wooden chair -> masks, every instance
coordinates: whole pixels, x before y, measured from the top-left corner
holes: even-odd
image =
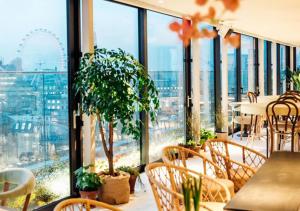
[[[299,112],[298,108],[296,104],[290,100],[280,100],[269,103],[266,109],[266,113],[268,121],[270,142],[270,153],[274,152],[275,138],[276,135],[277,139],[277,150],[283,149],[288,139],[292,140],[291,141],[291,151],[294,152],[295,150],[295,137],[299,135],[300,130],[299,117]],[[298,150],[299,148],[299,141],[298,143]]]
[[[220,178],[227,179],[227,175],[213,162],[207,158],[204,154],[201,154],[189,149],[183,147],[177,146],[168,146],[163,149],[162,158],[162,159],[164,163],[191,169],[191,165],[190,167],[187,162],[189,153],[193,155],[194,160],[200,161],[201,166],[197,166],[197,170],[200,170],[201,173],[208,176],[215,178]],[[198,161],[197,164],[199,163]]]
[[[235,191],[238,191],[255,173],[261,166],[265,162],[266,158],[264,155],[250,148],[236,143],[228,140],[220,139],[213,139],[206,142],[206,145],[209,147],[212,159],[222,170],[226,171],[228,179],[232,180],[234,184]],[[232,153],[233,151],[237,157],[233,158]]]
[[[201,205],[204,209],[211,210],[208,206],[204,207],[206,202],[219,202],[224,203],[228,202],[231,198],[229,191],[224,185],[211,178],[199,173],[185,168],[167,164],[161,163],[152,163],[147,165],[145,170],[147,175],[154,195],[158,210],[161,211],[179,211],[184,210],[183,204],[182,185],[183,181],[190,176],[202,178]],[[221,204],[222,208],[225,204]]]
[[[245,126],[248,126],[248,136],[249,138],[252,134],[253,139],[260,131],[259,127],[261,127],[261,119],[259,116],[255,115],[246,115],[241,113],[240,110],[240,106],[238,106],[232,108],[232,130],[233,128],[232,136],[233,138],[234,132],[235,124],[239,124],[241,126],[240,131],[240,140],[242,140],[244,129]],[[249,100],[250,103],[257,103],[257,96],[255,93],[251,92],[247,92],[247,96]]]
[[[54,209],[54,211],[89,211],[95,208],[102,208],[106,210],[117,211],[121,211],[121,209],[115,207],[105,203],[93,200],[86,199],[80,198],[74,198],[72,199],[68,199],[63,201],[56,205],[56,206]]]
[[[168,146],[163,149],[163,152],[162,159],[164,163],[171,165],[182,167],[200,172],[202,174],[215,179],[222,184],[227,187],[232,197],[234,196],[234,185],[232,181],[228,180],[228,178],[226,172],[224,171],[212,161],[206,157],[205,153],[201,154],[196,152],[192,150],[187,149],[183,147],[177,146]],[[189,153],[193,155],[193,159],[192,159],[196,165],[191,165],[186,161],[188,161],[188,157]]]
[[[247,92],[247,96],[249,100],[250,103],[257,103],[257,95],[253,92]]]
[[[35,186],[35,178],[32,172],[26,169],[20,168],[11,168],[13,169],[8,169],[0,172],[0,181],[3,185],[3,192],[0,192],[0,198],[1,206],[6,206],[6,204],[7,200],[16,198],[22,196],[26,196],[24,204],[22,210],[25,211],[28,209],[29,201],[30,203],[31,193],[32,193]]]

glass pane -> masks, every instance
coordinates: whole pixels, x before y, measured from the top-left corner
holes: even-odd
[[[286,90],[286,47],[282,45],[280,45],[280,94],[283,94]]]
[[[200,93],[200,100],[201,100],[200,104],[201,108],[200,110],[201,114],[200,118],[201,122],[201,127],[203,128],[210,129],[214,130],[215,124],[215,101],[214,78],[214,50],[213,39],[201,39],[201,42],[200,46],[201,50],[200,55]],[[214,27],[202,26],[210,30]]]
[[[138,59],[138,9],[106,1],[100,0],[98,1],[94,1],[94,25],[95,45],[102,48],[115,49],[120,48],[133,55]],[[116,167],[122,165],[131,165],[136,166],[140,165],[140,151],[139,142],[128,136],[121,133],[121,124],[118,125],[114,133],[114,154]],[[96,144],[96,159],[101,162],[106,159],[102,146],[102,143],[99,136],[98,127],[96,127],[96,135],[97,139]]]
[[[0,169],[15,167],[21,167],[31,169],[36,176],[37,182],[32,198],[30,209],[50,202],[69,195],[70,186],[69,159],[69,135],[68,112],[68,83],[67,60],[67,46],[66,1],[56,0],[29,0],[25,1],[13,0],[0,0],[1,27],[0,40],[0,123],[1,134],[0,139]],[[9,205],[20,210],[22,204],[18,201],[10,201]]]
[[[296,66],[297,70],[300,69],[300,48],[296,48]]]
[[[153,12],[148,12],[148,65],[149,63],[148,70],[150,75],[158,88],[160,101],[160,109],[157,121],[157,124],[150,124],[150,161],[158,160],[161,156],[161,149],[165,146],[174,144],[184,141],[185,134],[184,123],[184,92],[183,88],[184,82],[183,59],[183,48],[182,44],[177,37],[177,35],[169,30],[168,26],[175,18],[165,15]]]
[[[237,69],[236,53],[236,49],[234,48],[230,45],[227,46],[228,52],[228,94],[228,103],[235,102],[237,101],[237,76],[236,74],[237,72],[236,67]],[[231,107],[229,107],[228,112],[228,123],[231,123],[232,121],[232,116]],[[229,128],[231,128],[231,124],[229,124]]]
[[[249,101],[247,94],[248,91],[252,92],[256,92],[255,81],[255,64],[254,66],[255,58],[255,51],[254,38],[248,36],[242,35],[241,38],[241,73],[242,97],[242,101]]]

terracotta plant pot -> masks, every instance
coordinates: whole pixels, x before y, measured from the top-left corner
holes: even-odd
[[[130,194],[134,193],[136,181],[137,180],[137,176],[135,175],[130,175],[129,181],[130,189]]]
[[[222,139],[223,139],[227,140],[228,138],[228,132],[216,132],[217,138]]]
[[[79,191],[81,198],[95,200],[97,199],[99,192],[100,191]]]
[[[103,183],[100,189],[100,193],[99,197],[100,201],[111,204],[120,204],[127,203],[129,202],[130,192],[129,180],[130,176],[129,174],[124,172],[119,172],[121,173],[117,176],[105,175],[100,175],[103,179]]]

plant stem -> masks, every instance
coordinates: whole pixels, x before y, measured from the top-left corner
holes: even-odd
[[[114,139],[113,134],[114,134],[113,131],[114,130],[113,123],[113,119],[109,124],[109,155],[108,159],[109,169],[109,174],[112,175],[114,174],[113,156],[113,137]]]

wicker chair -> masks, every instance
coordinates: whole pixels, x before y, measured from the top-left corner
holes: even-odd
[[[266,111],[268,121],[270,137],[270,153],[274,152],[275,140],[275,134],[277,137],[277,150],[282,150],[288,139],[292,140],[291,141],[291,151],[294,152],[295,150],[295,141],[296,141],[295,137],[297,136],[299,137],[300,128],[299,119],[299,111],[297,106],[294,101],[288,100],[277,100],[279,101],[274,101],[268,104]],[[298,143],[298,150],[299,148],[299,141]]]
[[[205,202],[218,202],[225,203],[229,201],[231,197],[228,189],[224,185],[213,179],[197,172],[181,167],[166,164],[162,163],[153,163],[146,166],[146,173],[148,177],[156,202],[159,211],[172,211],[174,210],[179,211],[183,210],[183,196],[181,191],[181,187],[183,182],[188,176],[201,177],[202,179],[202,183],[201,200],[205,206]],[[221,204],[223,206],[225,205]]]
[[[26,196],[22,210],[25,211],[28,209],[29,201],[30,203],[31,193],[32,193],[35,186],[35,178],[32,172],[26,169],[20,168],[11,168],[13,169],[8,169],[0,172],[0,183],[3,183],[3,192],[0,192],[0,198],[1,206],[5,206],[7,201],[7,200],[16,198],[20,196]]]
[[[236,192],[250,179],[261,166],[265,162],[266,158],[264,155],[254,150],[242,145],[236,143],[231,141],[220,139],[213,139],[206,142],[207,145],[210,149],[212,159],[222,170],[226,171],[228,178],[233,181]],[[241,156],[233,159],[231,153],[233,150],[237,154],[235,155]]]
[[[226,172],[224,171],[214,163],[214,162],[207,158],[205,154],[201,154],[196,152],[192,150],[187,149],[183,147],[177,146],[168,146],[163,149],[162,161],[163,159],[164,163],[172,165],[179,166],[200,172],[200,173],[215,179],[219,182],[225,185],[229,190],[232,197],[234,196],[234,185],[232,181],[228,180],[228,178]],[[192,165],[188,162],[187,162],[189,155],[190,154],[194,155],[192,160],[196,162],[194,163],[197,165]]]
[[[164,163],[182,167],[190,169],[193,169],[189,166],[187,161],[190,154],[195,158],[200,161],[201,166],[197,166],[197,170],[199,169],[202,174],[215,178],[221,178],[226,179],[227,177],[226,173],[223,172],[215,163],[210,160],[203,154],[198,153],[194,151],[183,147],[177,146],[168,146],[163,149],[162,155],[162,159]],[[197,164],[199,163],[198,161]]]
[[[89,211],[94,208],[103,208],[106,210],[117,211],[121,211],[121,209],[119,209],[108,204],[101,202],[100,202],[93,200],[79,198],[75,198],[73,199],[68,199],[63,201],[56,205],[56,206],[54,209],[54,211],[81,211],[86,210],[84,211]]]

